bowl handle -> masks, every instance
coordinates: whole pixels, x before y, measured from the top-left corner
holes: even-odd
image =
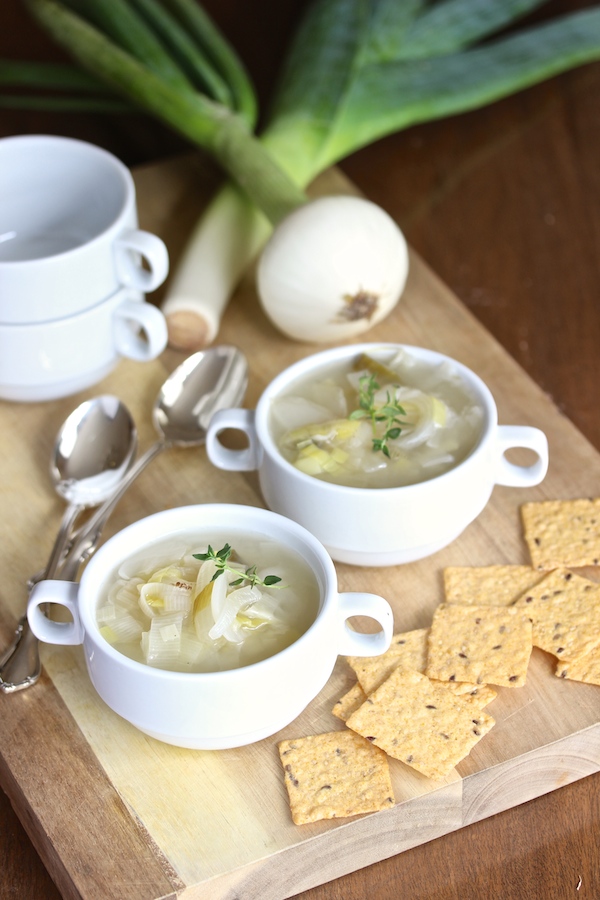
[[[169,270],[169,258],[166,246],[158,236],[139,229],[128,229],[122,233],[115,243],[115,262],[118,276],[122,285],[130,287],[147,292],[153,291],[165,281]],[[140,256],[146,261],[147,269],[141,263]]]
[[[77,599],[79,587],[79,583],[54,580],[46,580],[38,583],[33,587],[29,597],[27,612],[27,616],[31,630],[38,639],[47,643],[63,645],[74,645],[83,643],[84,632],[79,615]],[[50,620],[39,607],[48,603],[52,603],[64,606],[69,610],[73,618],[72,622],[58,622]]]
[[[255,425],[255,411],[238,408],[231,408],[217,411],[212,417],[208,426],[206,438],[206,451],[209,459],[213,465],[224,470],[233,471],[253,471],[259,468],[262,456],[262,449]],[[226,429],[232,429],[240,431],[246,435],[248,445],[245,449],[235,450],[227,448],[219,441],[219,434]]]
[[[539,429],[528,426],[498,426],[497,437],[497,445],[498,457],[497,461],[495,483],[499,485],[517,487],[527,487],[539,484],[545,477],[548,467],[548,443],[546,435]],[[528,466],[517,465],[508,461],[505,455],[510,448],[524,448],[532,450],[537,454],[538,458],[535,462]]]
[[[388,650],[391,642],[393,631],[393,615],[390,605],[384,598],[374,594],[358,592],[339,593],[339,611],[342,627],[338,650],[339,655],[367,657],[380,655]],[[351,627],[346,620],[353,616],[365,616],[375,620],[381,625],[381,630],[373,634],[358,632]]]
[[[141,362],[154,359],[160,355],[167,345],[168,337],[166,320],[162,312],[156,307],[142,300],[126,299],[114,310],[113,321],[113,327],[114,339],[118,353],[122,356]]]

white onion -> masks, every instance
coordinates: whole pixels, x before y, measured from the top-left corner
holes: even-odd
[[[353,337],[381,321],[397,303],[404,288],[408,272],[408,252],[404,236],[392,218],[376,204],[361,198],[346,196],[333,196],[316,199],[295,210],[280,223],[267,243],[259,262],[257,274],[258,293],[265,311],[276,327],[292,339],[313,342],[329,342]]]

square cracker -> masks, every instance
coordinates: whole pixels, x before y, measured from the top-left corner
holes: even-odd
[[[489,685],[485,684],[478,685],[466,682],[461,682],[439,681],[431,679],[433,683],[443,686],[445,690],[449,691],[461,697],[462,700],[471,704],[475,707],[482,708],[491,702],[496,697],[498,692]]]
[[[520,565],[491,565],[480,567],[446,567],[443,572],[445,599],[449,603],[476,605],[508,606],[527,589],[539,581],[543,575],[530,566]]]
[[[532,649],[532,623],[525,610],[514,607],[464,606],[442,603],[435,611],[429,636],[427,674],[429,678],[452,682],[460,681],[517,687],[525,683],[528,664]]]
[[[596,685],[600,685],[600,649],[596,648],[589,653],[575,658],[571,660],[558,660],[555,673],[558,677],[587,683]]]
[[[530,502],[522,505],[521,510],[525,539],[529,549],[533,567],[544,570],[562,567],[579,567],[600,565],[600,498]]]
[[[366,700],[367,696],[358,682],[353,687],[348,690],[342,697],[337,700],[332,709],[333,715],[345,722],[350,715]]]
[[[316,821],[379,811],[394,806],[394,801],[387,758],[382,751],[351,730],[309,736],[293,740],[284,740],[277,745],[284,770],[293,821],[298,825]]]
[[[418,629],[410,632],[398,633],[393,636],[390,648],[387,652],[377,657],[348,657],[347,660],[357,676],[363,695],[363,700],[383,683],[395,669],[400,667],[425,674],[427,662],[427,645],[429,629]],[[464,699],[481,709],[497,696],[497,692],[489,686],[466,683],[440,682],[455,693],[464,694]],[[341,711],[345,720],[351,712],[350,706],[352,698],[347,695],[336,703],[332,712],[342,719]]]
[[[563,569],[555,569],[547,574],[539,583],[525,593],[516,601],[515,608],[521,608],[531,617],[533,625],[533,645],[564,660],[585,655],[600,644],[600,584]]]
[[[427,641],[428,629],[424,628],[407,632],[394,634],[389,649],[378,657],[347,657],[347,661],[354,671],[363,690],[368,695],[379,686],[397,666],[421,672],[425,670],[427,655]]]
[[[398,668],[388,678],[347,721],[347,725],[393,757],[402,761],[428,777],[436,779],[444,778],[469,753],[472,748],[494,725],[494,719],[480,710],[474,712],[472,706],[422,674]]]

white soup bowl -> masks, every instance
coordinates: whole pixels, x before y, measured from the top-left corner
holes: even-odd
[[[210,422],[206,443],[208,457],[216,467],[232,471],[258,471],[261,492],[269,508],[296,521],[312,532],[336,561],[362,566],[388,566],[410,562],[430,555],[454,541],[486,506],[495,485],[526,488],[540,483],[545,476],[548,464],[548,442],[542,430],[527,426],[499,425],[496,405],[489,389],[475,373],[460,363],[432,350],[395,344],[353,344],[330,349],[305,358],[283,371],[265,389],[255,410],[229,409],[218,411]],[[452,469],[429,480],[404,486],[371,489],[330,483],[302,472],[283,457],[269,427],[272,402],[299,380],[315,377],[335,364],[344,364],[364,353],[383,361],[391,359],[401,348],[418,360],[432,365],[449,364],[482,409],[483,418],[480,436],[472,451]],[[218,438],[225,429],[236,429],[245,433],[247,446],[240,450],[227,448]],[[517,465],[506,459],[506,451],[516,447],[532,450],[538,458],[530,465]]]
[[[33,632],[40,640],[56,644],[83,644],[87,668],[94,688],[110,708],[146,734],[170,744],[195,749],[219,749],[245,745],[270,736],[296,718],[327,683],[339,655],[375,656],[388,650],[394,628],[391,606],[380,596],[366,593],[338,593],[336,573],[331,559],[316,539],[297,523],[264,509],[243,506],[208,504],[171,509],[138,521],[110,539],[85,568],[80,584],[57,581],[40,582],[32,590],[28,606],[28,619]],[[108,588],[107,579],[122,563],[159,539],[166,541],[181,535],[187,542],[195,530],[205,539],[211,529],[243,532],[284,545],[299,554],[314,573],[320,595],[317,616],[306,632],[287,648],[259,662],[241,668],[207,673],[181,673],[156,668],[127,658],[101,636],[95,613]],[[39,607],[48,602],[61,604],[71,611],[73,622],[52,622]],[[355,631],[346,620],[354,616],[368,616],[380,624],[380,631],[368,634]]]

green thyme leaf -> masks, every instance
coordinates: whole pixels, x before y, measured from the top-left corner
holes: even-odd
[[[230,586],[237,586],[247,581],[252,587],[257,586],[267,587],[276,585],[281,581],[280,577],[273,575],[267,575],[264,579],[260,579],[257,575],[257,569],[256,565],[249,566],[245,572],[240,573],[240,569],[229,564],[228,561],[233,552],[232,546],[227,543],[216,553],[210,544],[206,553],[195,553],[191,555],[198,560],[205,561],[211,559],[215,564],[216,570],[210,581],[213,582],[226,571],[234,574],[238,576],[236,579],[230,582]]]
[[[281,580],[282,579],[278,576],[272,575],[267,575],[265,578],[263,583],[267,586],[271,586],[280,582]]]
[[[374,451],[383,453],[386,457],[391,458],[387,441],[396,439],[400,434],[405,423],[398,417],[406,415],[405,411],[398,403],[389,390],[386,393],[386,400],[384,406],[378,406],[375,401],[375,394],[381,388],[374,374],[365,374],[359,378],[358,400],[359,404],[359,409],[352,411],[347,418],[352,419],[370,418],[374,434],[372,445]],[[383,423],[383,435],[379,437],[378,423]]]

